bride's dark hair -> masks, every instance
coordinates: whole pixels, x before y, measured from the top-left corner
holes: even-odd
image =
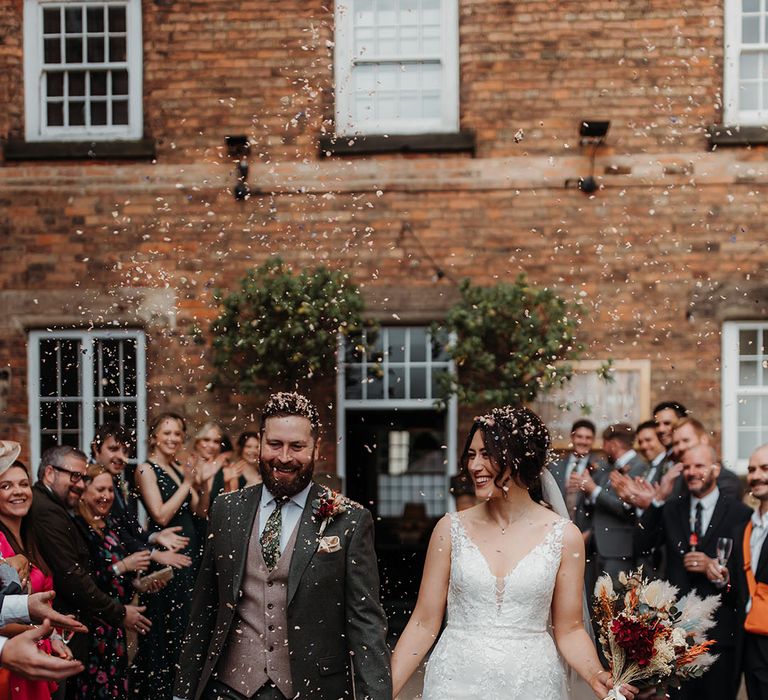
[[[547,428],[539,416],[529,409],[524,407],[505,406],[500,408],[495,408],[488,414],[475,418],[466,441],[460,462],[462,473],[468,473],[468,454],[473,437],[478,430],[482,433],[485,448],[490,458],[500,469],[494,480],[495,485],[500,488],[508,475],[519,485],[527,489],[534,500],[541,501],[540,475],[546,463],[550,444],[550,436]]]

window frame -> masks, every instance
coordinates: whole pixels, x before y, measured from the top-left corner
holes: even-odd
[[[745,330],[762,330],[764,342],[768,342],[768,321],[727,321],[723,323],[721,338],[721,428],[722,458],[727,465],[739,474],[746,474],[748,459],[739,459],[739,440],[738,409],[740,396],[768,396],[768,384],[740,386],[739,380],[739,361],[741,356],[739,346],[739,332]],[[768,374],[768,369],[762,370]]]
[[[401,135],[459,133],[459,33],[458,0],[440,0],[444,31],[441,37],[442,51],[438,59],[443,69],[441,118],[433,120],[419,120],[407,119],[379,120],[375,123],[356,123],[353,117],[353,103],[354,95],[352,73],[354,58],[354,0],[338,0],[335,5],[335,34],[334,39],[335,135],[342,137],[370,135]],[[401,56],[399,60],[416,63],[424,63],[417,57]],[[388,60],[369,59],[370,63],[384,62],[395,63],[398,59],[393,58]]]
[[[47,127],[44,123],[45,113],[43,42],[43,11],[46,7],[63,5],[62,0],[24,0],[23,28],[25,132],[25,138],[27,142],[129,141],[141,139],[143,134],[143,48],[141,0],[80,0],[72,5],[97,5],[101,6],[126,5],[126,68],[128,72],[128,124],[115,126]],[[86,70],[95,65],[103,70],[114,63],[92,64],[85,62],[76,65]]]
[[[458,399],[454,393],[442,407],[439,398],[416,398],[394,399],[387,398],[363,399],[346,399],[346,371],[347,363],[345,357],[346,337],[340,334],[337,340],[336,425],[336,463],[338,476],[343,480],[346,476],[346,411],[363,410],[373,410],[396,411],[402,409],[415,410],[445,410],[446,456],[447,462],[445,468],[445,512],[456,510],[450,491],[450,478],[457,473],[458,458],[457,460]],[[415,325],[401,326],[381,326],[379,332],[388,328],[423,329],[427,331],[427,345],[431,334],[429,326],[419,326]],[[443,362],[433,362],[427,359],[429,366],[439,366],[455,374],[455,363],[451,360]],[[407,370],[411,365],[409,360],[410,348],[409,338],[406,334],[406,359],[402,364]],[[414,362],[418,367],[426,363]],[[431,387],[428,380],[427,387]],[[405,377],[410,373],[406,371]]]
[[[768,62],[768,37],[764,44],[746,45],[742,43],[741,21],[742,17],[741,0],[725,0],[724,11],[723,119],[726,125],[758,126],[768,123],[768,108],[761,110],[740,110],[739,105],[739,60],[745,46],[749,47],[751,52],[763,52]],[[763,0],[766,6],[768,10],[768,1]]]
[[[32,469],[35,474],[41,455],[40,432],[40,415],[42,398],[39,394],[40,380],[40,340],[67,339],[78,340],[81,344],[81,363],[78,368],[81,389],[78,399],[82,405],[80,428],[80,449],[90,456],[90,445],[93,440],[96,427],[96,405],[98,397],[94,393],[93,381],[84,380],[93,376],[95,363],[94,342],[98,339],[132,339],[136,341],[136,437],[135,454],[130,462],[142,463],[146,457],[147,431],[146,412],[147,408],[146,387],[146,336],[143,330],[31,330],[28,337],[27,358],[27,366],[29,445]],[[93,417],[94,421],[86,420],[88,413]]]

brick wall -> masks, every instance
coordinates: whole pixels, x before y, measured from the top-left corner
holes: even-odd
[[[761,278],[768,260],[764,222],[768,211],[762,195],[768,179],[764,150],[743,148],[708,151],[704,128],[720,121],[723,25],[721,3],[642,1],[604,3],[460,1],[461,127],[477,132],[477,156],[399,155],[320,159],[316,139],[332,127],[332,16],[321,2],[238,2],[144,4],[145,130],[157,143],[157,162],[5,162],[0,169],[0,296],[7,310],[0,321],[0,364],[12,367],[11,396],[0,430],[6,436],[26,440],[26,328],[58,323],[143,325],[149,336],[150,407],[172,405],[201,422],[210,414],[245,423],[255,407],[246,398],[205,391],[210,374],[205,347],[194,342],[193,329],[212,320],[212,288],[233,286],[248,268],[278,253],[297,266],[325,264],[349,270],[369,298],[383,299],[383,317],[423,303],[438,308],[462,276],[487,284],[525,272],[538,284],[553,286],[566,297],[583,299],[586,316],[581,330],[588,356],[652,360],[652,401],[672,397],[692,406],[705,423],[719,430],[719,331],[722,318],[749,314],[740,307],[724,311],[720,299]],[[5,138],[23,135],[21,0],[0,6],[0,128]],[[589,162],[577,139],[581,118],[609,118],[613,124],[595,170],[605,188],[590,198],[564,186],[567,179],[587,174]],[[233,170],[224,153],[224,135],[246,133],[253,143],[250,185],[258,192],[244,203],[232,200]],[[138,313],[124,288],[171,294],[168,314]],[[439,282],[413,239],[400,234],[406,221],[449,277]]]

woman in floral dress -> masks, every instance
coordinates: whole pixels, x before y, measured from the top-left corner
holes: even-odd
[[[134,593],[130,579],[145,566],[146,553],[138,552],[127,556],[127,551],[110,525],[108,516],[114,501],[113,482],[111,474],[101,465],[90,465],[88,469],[87,484],[79,505],[78,521],[87,539],[91,555],[91,574],[101,590],[118,599],[124,604],[130,603]],[[128,663],[126,634],[124,627],[114,627],[102,621],[90,628],[88,656],[84,671],[73,680],[76,687],[75,697],[84,700],[108,700],[128,697]]]

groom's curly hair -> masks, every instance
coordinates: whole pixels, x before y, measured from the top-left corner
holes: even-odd
[[[280,392],[271,395],[267,401],[262,412],[259,432],[263,435],[267,419],[273,417],[301,416],[310,421],[313,438],[317,438],[321,427],[318,410],[312,402],[305,396],[296,392]]]
[[[485,448],[491,460],[498,467],[499,472],[494,479],[494,483],[501,488],[508,475],[519,485],[529,490],[535,499],[539,501],[540,487],[540,475],[547,461],[551,441],[548,429],[539,416],[528,408],[522,407],[505,406],[493,409],[489,414],[475,418],[466,441],[460,462],[462,473],[468,473],[469,449],[473,438],[478,429],[482,434]]]

